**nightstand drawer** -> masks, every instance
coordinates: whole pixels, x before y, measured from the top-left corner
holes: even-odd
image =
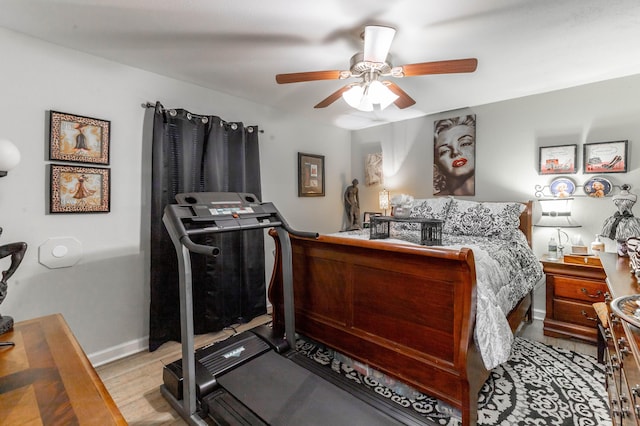
[[[559,321],[596,328],[596,314],[594,309],[591,304],[564,300],[554,300],[554,305],[555,319]]]
[[[606,283],[602,283],[557,275],[553,276],[554,290],[554,297],[568,298],[570,299],[579,300],[591,303],[604,301],[604,296],[607,291]]]

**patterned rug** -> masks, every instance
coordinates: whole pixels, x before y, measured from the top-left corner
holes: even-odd
[[[611,425],[604,381],[604,365],[598,364],[596,358],[521,338],[516,338],[510,359],[504,364],[494,369],[482,389],[479,399],[478,425],[527,425],[600,426]],[[362,385],[406,408],[410,408],[439,425],[453,426],[460,425],[459,412],[437,400],[397,383],[372,370],[366,370],[366,366],[355,364],[346,358],[310,341],[299,340],[297,346],[299,352],[353,381]]]

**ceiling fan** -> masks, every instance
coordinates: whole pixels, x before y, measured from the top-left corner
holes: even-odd
[[[396,29],[384,26],[366,26],[363,33],[364,47],[363,52],[356,53],[351,59],[350,70],[333,70],[277,74],[275,82],[282,84],[322,80],[344,80],[352,77],[361,79],[361,81],[350,83],[339,89],[317,104],[314,108],[325,108],[341,97],[351,106],[363,111],[381,110],[392,103],[402,110],[417,103],[408,94],[395,83],[382,78],[389,77],[399,78],[423,75],[474,72],[477,66],[477,59],[473,58],[408,64],[394,67],[391,62],[390,48]]]

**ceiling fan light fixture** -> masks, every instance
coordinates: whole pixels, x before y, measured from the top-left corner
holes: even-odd
[[[346,103],[352,107],[361,111],[368,112],[375,110],[383,110],[397,100],[399,96],[394,93],[386,86],[377,79],[369,83],[355,84],[349,89],[343,92],[342,96]]]
[[[384,63],[386,60],[393,40],[396,32],[395,28],[380,26],[366,26],[364,33],[364,61],[378,63]]]
[[[365,90],[363,86],[359,84],[355,84],[347,91],[343,92],[342,96],[346,103],[350,106],[361,111],[368,112],[373,110],[373,105],[365,94]]]
[[[394,93],[386,86],[379,81],[376,80],[370,83],[368,93],[367,92],[368,97],[373,105],[379,105],[381,111],[383,110],[397,100],[399,96]]]

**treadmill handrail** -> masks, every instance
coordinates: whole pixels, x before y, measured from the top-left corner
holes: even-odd
[[[216,257],[220,254],[220,249],[215,246],[204,245],[195,243],[190,239],[188,235],[184,235],[184,236],[180,238],[180,241],[188,250],[192,252],[209,256]]]

